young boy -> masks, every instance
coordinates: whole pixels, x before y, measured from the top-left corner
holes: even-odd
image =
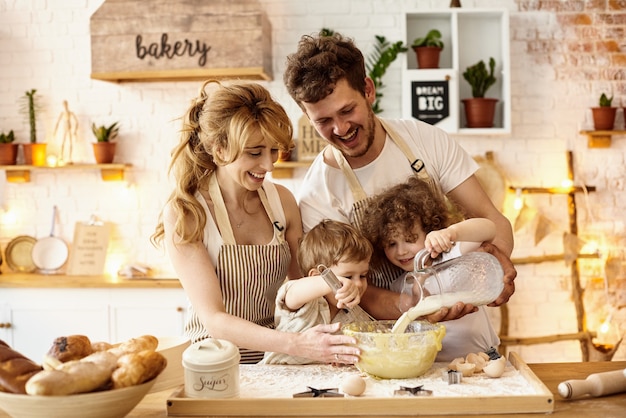
[[[343,322],[350,319],[344,309],[356,306],[367,287],[367,279],[373,248],[370,242],[355,228],[349,224],[325,219],[304,235],[298,249],[298,261],[301,268],[308,276],[295,280],[288,280],[279,289],[276,297],[275,320],[276,329],[285,332],[300,332],[316,325]],[[311,363],[310,359],[289,356],[281,353],[267,352],[261,364],[304,364]],[[344,286],[335,293],[323,279],[318,268],[321,264],[330,269]]]
[[[429,251],[432,261],[446,254],[446,258],[454,255],[446,253],[452,250],[458,256],[478,249],[483,241],[490,242],[495,237],[496,229],[493,222],[485,218],[472,218],[451,224],[450,206],[440,195],[433,192],[427,183],[415,177],[410,177],[407,182],[399,184],[375,196],[368,204],[363,221],[362,228],[364,234],[372,243],[374,247],[372,266],[381,266],[388,262],[407,272],[414,271],[414,256],[424,248]],[[499,339],[490,322],[484,307],[479,307],[478,311],[455,320],[443,322],[447,329],[454,329],[453,333],[447,332],[442,342],[443,348],[437,356],[437,361],[448,361],[458,357],[463,357],[471,352],[486,351],[499,345]],[[404,286],[404,274],[391,284],[391,290],[402,293]],[[414,305],[416,301],[407,301],[408,297],[403,296],[400,300],[399,310],[404,311]]]

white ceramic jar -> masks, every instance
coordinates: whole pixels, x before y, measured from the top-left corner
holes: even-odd
[[[195,398],[231,398],[239,396],[239,367],[240,355],[238,347],[229,341],[210,338],[192,344],[183,352],[182,361],[184,369],[185,396]]]

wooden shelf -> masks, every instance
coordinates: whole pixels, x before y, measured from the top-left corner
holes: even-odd
[[[55,274],[23,273],[17,273],[7,271],[0,273],[0,289],[5,288],[31,288],[35,289],[48,288],[182,288],[178,279],[165,277],[145,278],[127,278],[119,276],[112,277],[108,275],[77,275]]]
[[[44,166],[22,165],[0,165],[0,170],[6,170],[7,182],[18,183],[25,183],[30,182],[30,172],[61,170],[100,170],[102,181],[120,181],[124,179],[125,172],[132,164],[69,164],[61,166]]]
[[[291,178],[293,175],[293,170],[296,168],[306,168],[311,165],[312,161],[281,161],[276,163],[272,172],[272,178]]]
[[[579,133],[588,137],[588,148],[610,148],[612,136],[617,135],[626,135],[626,130],[604,130],[600,131],[590,130],[583,130]]]
[[[599,258],[599,254],[582,254],[578,253],[570,265],[570,272],[571,294],[576,314],[577,329],[575,333],[551,335],[536,337],[517,337],[509,335],[509,317],[508,306],[504,304],[500,306],[501,317],[500,332],[501,343],[500,347],[505,353],[509,345],[526,345],[552,343],[557,341],[578,340],[583,361],[610,361],[618,346],[614,347],[608,352],[602,352],[594,346],[592,340],[595,336],[595,332],[588,330],[585,321],[585,307],[583,301],[584,290],[581,285],[579,259],[592,259]],[[596,186],[547,187],[517,187],[509,186],[509,190],[515,192],[519,191],[523,194],[540,194],[563,195],[567,196],[567,210],[569,225],[569,234],[578,235],[577,212],[575,194],[583,192],[595,192]],[[567,256],[563,255],[548,255],[511,260],[515,264],[532,264],[552,261],[565,260]],[[574,162],[572,152],[567,151],[567,177],[570,181],[574,182]],[[606,131],[596,131],[591,134],[604,134]],[[607,131],[611,134],[620,133],[621,131]]]
[[[524,194],[556,194],[567,195],[579,193],[587,191],[588,192],[594,192],[597,188],[594,186],[583,186],[561,187],[551,187],[547,188],[543,187],[519,187],[509,186],[509,190],[515,192],[519,190]]]

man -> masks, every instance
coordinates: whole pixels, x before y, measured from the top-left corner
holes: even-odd
[[[462,209],[466,217],[486,217],[496,223],[497,235],[491,244],[484,244],[482,248],[498,258],[504,269],[504,291],[491,306],[498,306],[507,302],[514,292],[515,269],[509,258],[513,248],[513,235],[510,223],[497,209],[483,190],[474,174],[478,167],[475,161],[442,130],[417,120],[388,120],[375,117],[371,107],[376,97],[374,83],[366,74],[363,55],[351,40],[336,33],[331,36],[302,36],[296,52],[288,57],[284,80],[289,93],[305,113],[319,134],[330,144],[317,156],[304,179],[298,198],[305,231],[326,218],[346,221],[357,225],[368,196],[376,194],[415,175],[431,183]],[[379,319],[396,319],[399,315],[399,295],[385,288],[393,278],[392,272],[382,272],[368,289],[361,303],[366,310]],[[449,309],[445,308],[427,317],[431,322],[459,319],[476,310],[475,306],[458,303]]]

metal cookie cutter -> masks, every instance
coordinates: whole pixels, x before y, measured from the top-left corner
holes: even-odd
[[[448,383],[449,385],[456,384],[460,384],[462,381],[462,372],[457,371],[453,370],[448,370],[447,375],[448,373]]]
[[[421,386],[414,387],[410,387],[400,386],[400,389],[394,391],[394,395],[400,395],[423,396],[432,396],[433,392],[430,390],[422,389],[424,385],[419,385]]]
[[[338,388],[317,389],[307,386],[309,390],[304,392],[293,394],[293,398],[310,397],[314,398],[319,397],[344,397],[344,395],[338,392]]]

